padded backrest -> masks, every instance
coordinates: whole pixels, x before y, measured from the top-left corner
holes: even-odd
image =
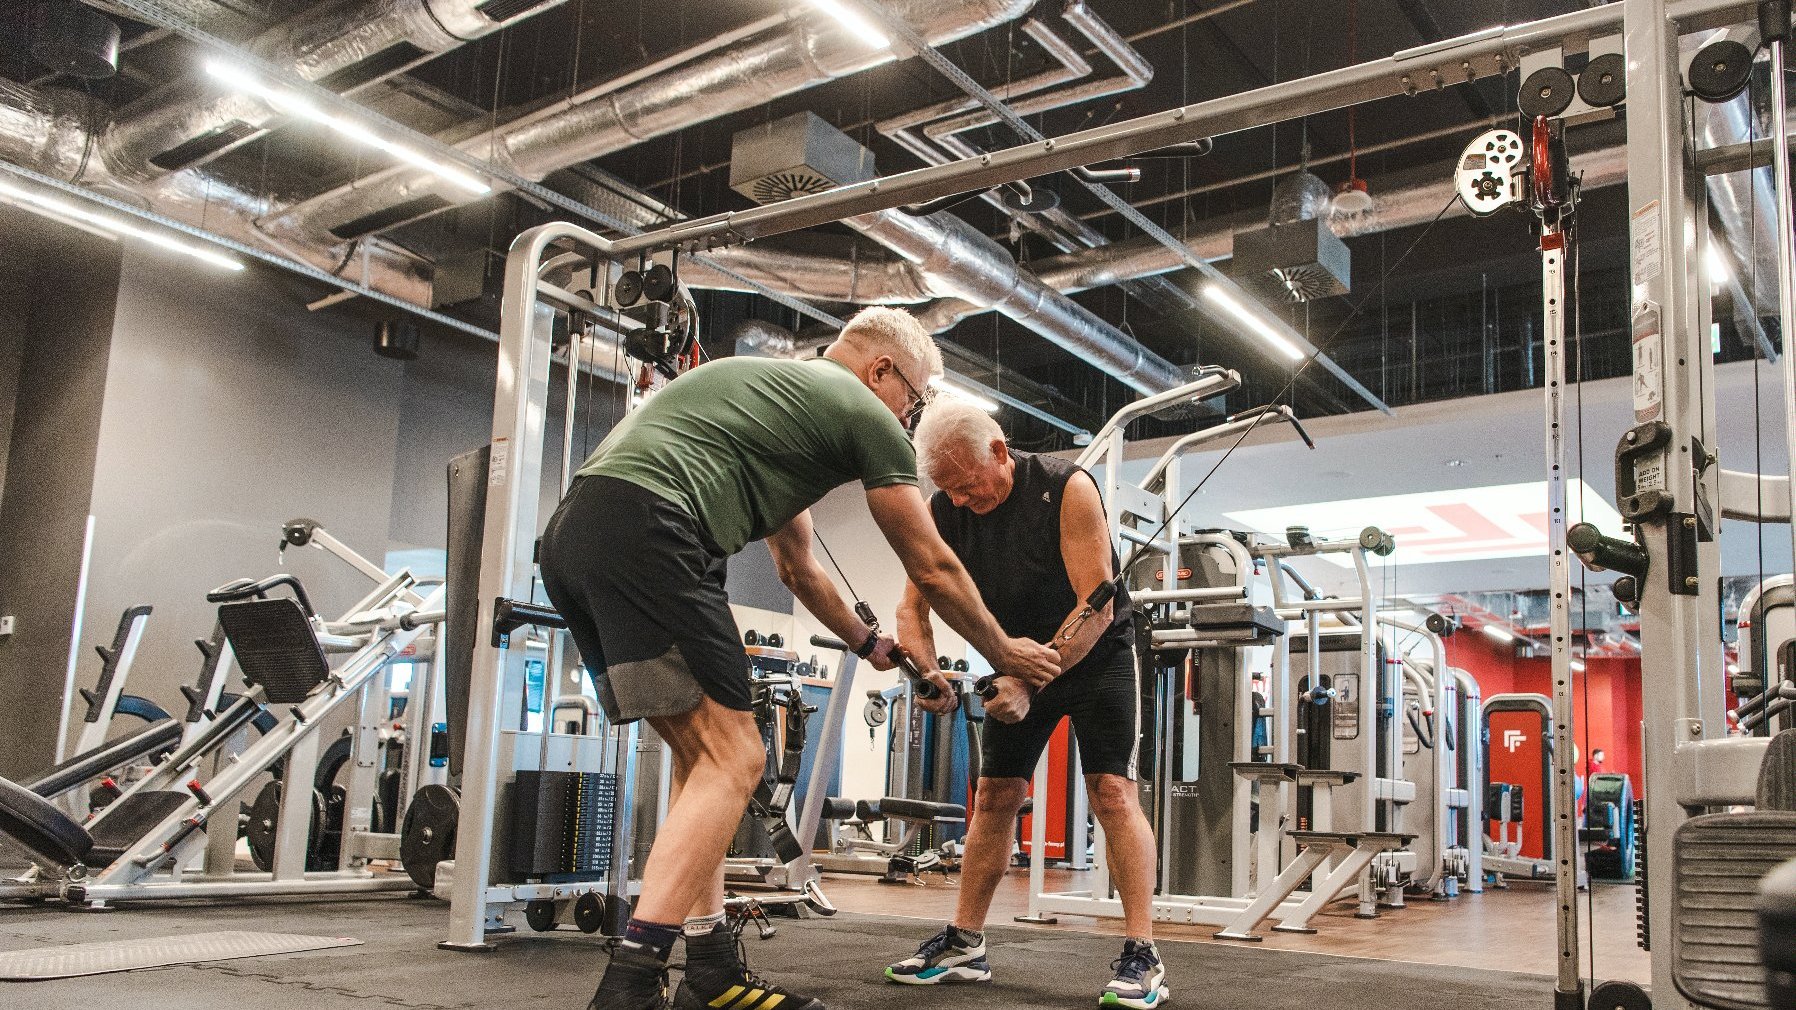
[[[1761,763],[1757,791],[1757,807],[1762,810],[1796,811],[1796,730],[1787,730],[1772,737],[1768,750]]]
[[[1773,1010],[1766,994],[1764,968],[1758,956],[1759,934],[1757,903],[1761,883],[1774,868],[1796,856],[1796,811],[1763,811],[1710,814],[1694,817],[1679,826],[1673,838],[1673,884],[1671,915],[1672,978],[1680,992],[1694,1003],[1719,1010]]]
[[[302,701],[329,677],[330,669],[311,624],[298,601],[285,597],[221,605],[218,620],[231,644],[238,665],[248,683],[262,687],[268,704],[294,704]]]

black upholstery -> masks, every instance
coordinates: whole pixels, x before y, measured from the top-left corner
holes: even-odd
[[[107,742],[99,747],[70,758],[23,784],[41,797],[53,798],[124,764],[159,756],[174,748],[181,740],[184,724],[171,719],[147,726],[129,735]]]
[[[827,797],[824,802],[822,813],[822,818],[827,821],[836,821],[847,820],[857,816],[857,805],[855,801],[839,797]]]
[[[58,867],[64,867],[85,863],[90,856],[95,841],[82,826],[44,798],[12,781],[0,778],[0,831],[35,858]]]
[[[329,677],[329,666],[311,624],[298,601],[283,597],[221,605],[218,616],[246,682],[262,686],[268,704],[295,704],[302,701]]]
[[[178,791],[144,791],[124,797],[107,808],[102,818],[95,823],[91,837],[92,847],[85,860],[90,866],[101,867],[110,864],[141,840],[151,829],[192,799],[189,793]]]
[[[885,797],[878,801],[878,810],[884,817],[910,821],[931,822],[938,820],[966,820],[966,811],[963,805],[931,802],[898,797]]]

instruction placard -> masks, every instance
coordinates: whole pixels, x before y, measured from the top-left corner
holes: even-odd
[[[1632,279],[1635,285],[1643,286],[1657,281],[1663,272],[1663,247],[1660,217],[1660,201],[1653,200],[1636,210],[1632,216],[1631,238],[1632,256]]]
[[[1643,301],[1636,310],[1632,320],[1633,386],[1633,399],[1636,424],[1641,424],[1659,419],[1663,412],[1664,368],[1665,367],[1660,309],[1654,301]]]

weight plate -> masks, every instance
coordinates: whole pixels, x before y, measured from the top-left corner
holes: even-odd
[[[1527,118],[1532,119],[1539,116],[1556,117],[1568,108],[1576,94],[1576,84],[1571,75],[1562,68],[1548,66],[1535,71],[1522,84],[1518,103],[1521,111]]]
[[[613,297],[619,307],[631,307],[641,300],[643,292],[643,280],[641,275],[635,271],[625,271],[617,280],[613,289]]]
[[[526,923],[535,931],[542,932],[553,930],[556,924],[556,906],[554,901],[543,899],[527,901],[525,912]]]
[[[1747,87],[1754,54],[1744,45],[1734,40],[1722,40],[1705,47],[1696,54],[1689,68],[1688,83],[1691,91],[1704,101],[1718,103],[1732,100]]]
[[[970,668],[968,663],[964,658],[953,662],[953,672],[962,673],[969,672]]]
[[[250,808],[245,834],[252,859],[258,869],[267,872],[273,869],[274,841],[278,819],[280,782],[274,781],[266,784],[258,793]]]
[[[771,648],[782,648],[784,644],[783,636],[778,633],[769,634],[766,644]]]
[[[418,789],[408,806],[401,833],[400,852],[402,865],[412,880],[424,891],[433,890],[438,863],[454,856],[459,810],[459,794],[447,786],[431,784]]]
[[[664,264],[654,263],[642,275],[642,295],[652,301],[670,301],[674,292],[674,278],[671,269]]]
[[[253,862],[262,871],[272,871],[277,847],[282,791],[281,782],[269,782],[259,792],[249,812],[245,835]],[[307,869],[312,869],[323,840],[322,824],[325,818],[325,798],[313,789],[306,849]]]
[[[1598,108],[1609,108],[1621,104],[1625,98],[1625,60],[1620,53],[1608,53],[1590,60],[1578,80],[1578,95],[1585,103]]]
[[[1592,991],[1587,1005],[1589,1010],[1651,1010],[1651,1002],[1647,993],[1639,986],[1631,982],[1619,981],[1609,981],[1599,985]]]
[[[604,901],[592,891],[582,894],[576,901],[574,907],[574,920],[577,927],[582,933],[593,934],[599,932],[604,924]]]
[[[764,641],[761,635],[756,631],[751,629],[743,633],[743,641],[746,646],[755,647],[762,645]]]
[[[313,784],[315,789],[328,792],[341,770],[347,763],[351,755],[352,745],[351,737],[347,733],[339,737],[326,747],[318,762]]]

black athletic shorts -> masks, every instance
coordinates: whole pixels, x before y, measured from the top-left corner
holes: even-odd
[[[1136,779],[1139,748],[1141,710],[1135,650],[1123,645],[1107,656],[1085,661],[1035,694],[1028,716],[1012,725],[987,716],[982,729],[981,776],[995,778],[1032,778],[1039,758],[1063,717],[1071,717],[1083,774],[1109,774]]]
[[[728,708],[745,711],[752,709],[747,659],[725,590],[726,557],[693,518],[673,503],[629,481],[600,475],[577,478],[546,528],[538,558],[547,596],[566,620],[608,717],[618,722],[690,712],[706,696]]]

